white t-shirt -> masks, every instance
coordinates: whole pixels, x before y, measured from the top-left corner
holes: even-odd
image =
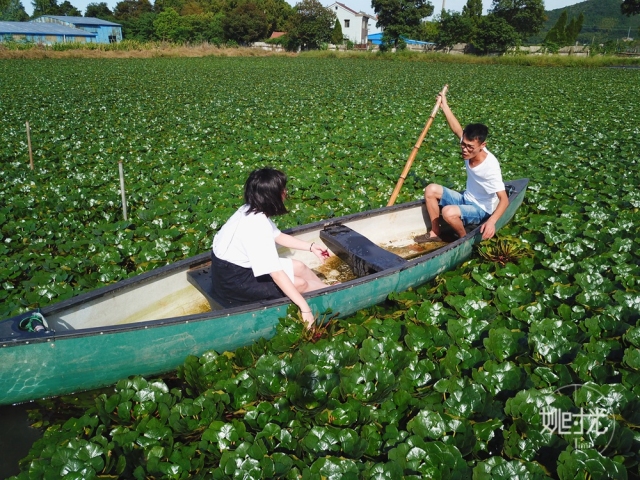
[[[466,199],[472,201],[478,205],[485,211],[490,214],[494,212],[499,202],[496,192],[505,190],[505,186],[502,179],[500,164],[494,155],[485,149],[487,156],[483,162],[473,168],[469,167],[469,161],[465,160],[467,179],[466,189],[464,195]]]
[[[277,271],[284,270],[293,282],[293,268],[291,260],[279,258],[276,245],[274,239],[282,233],[270,218],[262,213],[247,213],[249,206],[244,204],[228,220],[214,237],[212,249],[217,258],[245,268],[251,268],[256,277]]]

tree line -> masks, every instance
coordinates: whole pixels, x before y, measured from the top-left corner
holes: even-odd
[[[268,38],[274,32],[280,31],[287,32],[286,37],[273,41],[293,50],[301,47],[311,49],[335,39],[336,15],[317,0],[303,0],[293,7],[285,0],[157,0],[153,3],[149,0],[121,0],[111,11],[106,2],[89,3],[84,15],[122,24],[124,39],[143,41],[159,40],[179,43],[194,42],[209,42],[215,44],[235,43],[242,45]],[[61,3],[56,0],[32,0],[33,14],[30,18],[20,0],[0,0],[0,20],[25,21],[45,15],[83,16],[81,12],[67,0]]]
[[[539,34],[547,18],[543,0],[493,0],[487,15],[483,15],[482,0],[468,0],[461,12],[451,12],[443,11],[435,20],[419,23],[414,31],[414,38],[435,43],[441,48],[450,48],[457,43],[465,43],[474,52],[484,54],[491,52],[503,52],[513,46],[530,44],[532,39]],[[570,18],[564,9],[555,24],[543,38],[543,44],[549,51],[555,51],[561,47],[575,44],[584,22],[584,15],[580,14]],[[623,14],[632,15],[640,13],[640,0],[623,0],[620,9]],[[373,0],[373,3],[394,1],[398,0]]]
[[[105,2],[89,3],[83,16],[103,19],[121,24],[124,38],[138,41],[161,40],[179,43],[194,42],[209,42],[215,44],[235,43],[241,45],[269,38],[273,32],[281,31],[287,34],[273,41],[291,50],[321,48],[324,43],[341,43],[345,40],[335,13],[316,0],[302,0],[293,7],[285,0],[157,0],[152,4],[150,0],[120,0],[112,11]],[[384,29],[382,50],[393,48],[403,48],[405,38],[435,42],[440,48],[449,48],[458,43],[467,43],[476,53],[501,52],[512,46],[521,44],[540,31],[546,19],[543,0],[493,0],[487,15],[483,15],[482,0],[468,0],[461,12],[444,11],[432,21],[426,20],[434,13],[434,7],[429,0],[371,0],[371,5],[377,17],[377,27]],[[583,17],[569,18],[561,16],[544,41],[556,47],[571,44],[580,31]],[[81,16],[81,12],[67,0],[59,4],[57,0],[32,0],[34,18],[43,15],[58,15]],[[0,20],[24,21],[30,19],[20,0],[0,0]],[[620,11],[628,16],[640,13],[640,0],[623,0]]]

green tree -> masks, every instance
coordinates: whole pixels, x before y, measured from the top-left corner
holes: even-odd
[[[229,10],[226,0],[189,0],[189,3],[194,3],[198,5],[205,13],[212,13],[216,14],[221,12],[224,13]]]
[[[474,25],[476,26],[482,16],[482,10],[483,6],[482,4],[482,0],[468,0],[465,6],[463,6],[462,15],[471,19]]]
[[[567,24],[568,14],[567,10],[563,10],[555,24],[546,35],[543,43],[546,45],[553,45],[559,47],[574,44],[582,28],[584,20],[584,16],[582,12],[578,17],[573,17]]]
[[[224,33],[226,38],[237,42],[240,44],[247,44],[265,38],[269,25],[265,13],[259,9],[255,3],[243,3],[234,8],[224,19],[222,23]]]
[[[317,0],[303,0],[296,5],[294,14],[290,17],[287,29],[287,49],[294,50],[300,47],[307,49],[315,49],[319,48],[321,43],[327,43],[330,41],[333,28],[336,18],[335,14],[330,9],[326,8]]]
[[[224,33],[222,25],[225,15],[221,12],[217,13],[207,13],[196,15],[188,15],[182,18],[186,21],[190,31],[190,41],[199,42],[207,42],[219,45],[224,42]]]
[[[422,41],[435,42],[437,39],[439,31],[439,22],[435,21],[423,21],[418,30],[417,39]]]
[[[640,14],[640,0],[624,0],[621,5],[621,13],[629,16],[633,15]]]
[[[493,0],[492,9],[489,11],[496,16],[505,19],[518,33],[523,40],[524,40],[540,31],[545,20],[546,20],[543,0]]]
[[[125,20],[118,20],[122,25],[123,37],[130,40],[147,41],[155,39],[155,31],[154,22],[158,15],[153,12],[145,12],[136,17],[130,17]]]
[[[197,2],[192,0],[187,0],[183,5],[179,13],[184,16],[190,15],[201,15],[207,13],[201,4]]]
[[[571,45],[575,44],[576,40],[582,29],[584,21],[584,15],[582,11],[578,17],[573,17],[566,28],[565,34],[567,45]]]
[[[566,41],[566,28],[568,17],[568,13],[566,9],[564,9],[558,19],[552,28],[547,33],[544,39],[543,43],[548,44],[552,43],[562,47]]]
[[[491,14],[481,18],[478,24],[478,28],[474,32],[472,43],[473,47],[477,52],[482,54],[495,53],[503,53],[509,48],[518,44],[520,39],[518,32],[503,18]]]
[[[274,31],[285,31],[288,19],[294,14],[294,8],[285,0],[250,0],[259,7],[259,9],[265,13],[269,25],[267,34],[270,34]]]
[[[174,9],[169,7],[164,10],[163,12],[159,13],[153,22],[155,36],[163,41],[182,42],[187,41],[189,36],[189,30],[184,20]]]
[[[57,0],[32,0],[33,12],[33,18],[39,17],[43,15],[58,15],[58,7]]]
[[[113,21],[115,19],[113,13],[109,8],[106,2],[100,2],[98,3],[89,3],[86,8],[85,13],[85,17],[89,17],[98,18],[109,21]]]
[[[171,8],[180,14],[185,6],[185,0],[155,0],[153,7],[153,11],[159,14],[169,8]]]
[[[377,15],[378,19],[376,26],[384,30],[384,35],[393,41],[396,47],[401,36],[411,36],[417,33],[423,20],[431,15],[434,9],[433,5],[427,0],[371,0],[371,5]]]
[[[4,1],[0,0],[0,21],[25,21],[29,19],[29,17],[25,10],[25,9],[20,0],[10,0]]]
[[[82,16],[81,11],[74,6],[67,0],[66,0],[60,4],[58,8],[58,15],[71,16]]]
[[[436,43],[439,48],[450,48],[459,43],[464,43],[470,41],[474,31],[474,26],[470,17],[457,12],[451,12],[443,11],[440,18]]]
[[[120,21],[138,18],[143,14],[153,12],[153,7],[149,0],[122,0],[116,4],[114,11],[114,17]]]
[[[335,45],[340,45],[342,44],[344,39],[343,36],[342,28],[339,20],[336,17],[336,19],[332,33],[331,38],[331,43]]]

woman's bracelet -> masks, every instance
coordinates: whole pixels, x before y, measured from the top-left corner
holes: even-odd
[[[316,242],[312,242],[310,245],[309,251],[311,252],[312,250],[312,248],[315,243]]]
[[[311,311],[304,311],[300,310],[300,313],[304,313],[302,314],[307,313],[311,313]]]

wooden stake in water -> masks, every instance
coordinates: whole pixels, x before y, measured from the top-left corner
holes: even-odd
[[[30,136],[30,128],[29,123],[30,122],[26,121],[26,130],[27,134],[28,146],[30,162],[30,166],[31,170],[34,170],[34,165],[33,158],[31,141]]]
[[[124,176],[123,169],[123,165],[122,161],[119,161],[119,171],[121,191],[122,205],[124,220],[126,221],[128,220],[127,215],[127,210],[125,190]]]

